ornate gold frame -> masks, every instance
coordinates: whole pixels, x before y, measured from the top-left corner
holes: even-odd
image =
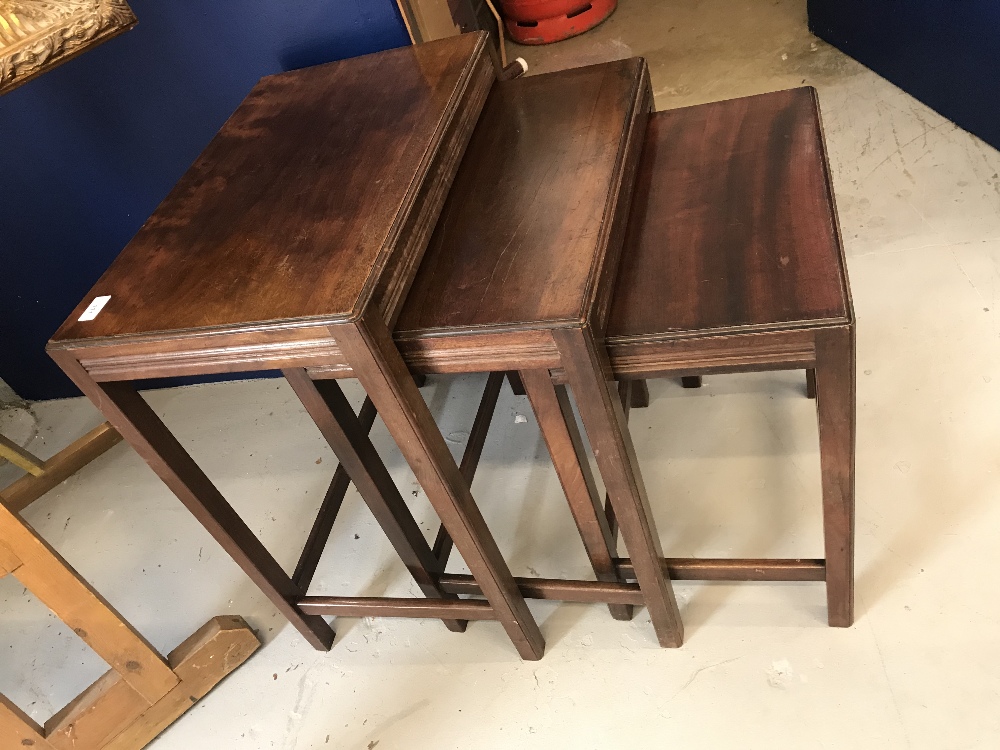
[[[137,20],[126,0],[0,0],[0,94],[5,93],[96,45],[131,28]]]

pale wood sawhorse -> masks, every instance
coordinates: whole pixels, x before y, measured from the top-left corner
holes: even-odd
[[[0,493],[0,578],[13,575],[110,665],[111,669],[41,726],[10,701],[0,694],[0,750],[29,747],[47,750],[134,750],[144,747],[256,651],[261,643],[242,617],[222,616],[212,619],[164,658],[17,514],[22,509],[122,439],[106,422],[45,462],[5,438],[0,441],[0,454],[30,473]]]

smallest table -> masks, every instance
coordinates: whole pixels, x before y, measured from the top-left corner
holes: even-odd
[[[613,371],[624,387],[640,379],[758,371],[807,369],[817,400],[825,548],[825,559],[664,559],[663,566],[675,579],[826,581],[829,625],[847,627],[853,622],[855,407],[855,322],[815,90],[800,88],[655,113],[650,117],[621,266],[609,318],[606,341]],[[618,561],[620,572],[631,577],[630,561]],[[557,382],[569,376],[556,372]]]

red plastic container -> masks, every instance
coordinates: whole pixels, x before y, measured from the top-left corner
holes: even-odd
[[[576,36],[600,24],[616,9],[618,0],[502,0],[506,28],[511,38],[518,43],[529,45],[547,44]]]

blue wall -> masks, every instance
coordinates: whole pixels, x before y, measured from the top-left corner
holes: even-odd
[[[810,28],[816,35],[847,53],[951,120],[996,147],[1000,146],[1000,2],[996,0],[808,0]]]
[[[43,351],[48,338],[124,246],[261,76],[408,44],[408,38],[394,0],[130,0],[139,22],[135,29],[0,98],[0,175],[0,374],[22,397],[37,400],[78,394]]]

